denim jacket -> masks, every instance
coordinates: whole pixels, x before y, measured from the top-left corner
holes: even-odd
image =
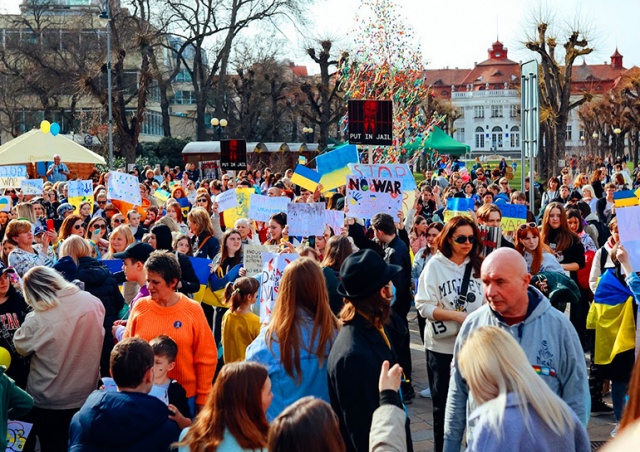
[[[313,396],[321,399],[329,403],[327,361],[333,340],[327,345],[323,362],[320,364],[316,355],[308,350],[315,350],[316,338],[311,338],[313,327],[313,318],[301,310],[298,310],[299,319],[298,324],[301,339],[300,356],[300,364],[302,376],[299,384],[290,376],[286,372],[281,362],[279,343],[275,337],[271,342],[271,349],[266,343],[266,326],[263,326],[258,337],[250,344],[246,351],[246,360],[258,362],[267,367],[272,385],[273,400],[267,412],[267,418],[269,422],[273,421],[286,407],[305,396]]]

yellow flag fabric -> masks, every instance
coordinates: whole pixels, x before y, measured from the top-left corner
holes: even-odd
[[[630,350],[635,348],[635,323],[633,311],[633,301],[631,296],[623,303],[612,305],[594,302],[590,308],[587,319],[587,329],[596,329],[595,342],[594,363],[600,365],[610,364],[616,355],[625,351]]]

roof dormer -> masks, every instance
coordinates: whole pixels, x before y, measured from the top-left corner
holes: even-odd
[[[492,44],[492,48],[488,49],[488,53],[489,59],[502,60],[507,60],[507,55],[508,49],[499,41],[497,41]]]
[[[611,64],[612,68],[617,69],[622,69],[623,67],[623,57],[618,51],[617,46],[616,49],[613,55],[612,54],[610,58],[611,60]]]

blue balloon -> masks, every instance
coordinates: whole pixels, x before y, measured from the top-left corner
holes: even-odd
[[[53,136],[57,136],[59,133],[61,129],[59,124],[54,122],[54,123],[51,124],[50,128],[50,132]]]

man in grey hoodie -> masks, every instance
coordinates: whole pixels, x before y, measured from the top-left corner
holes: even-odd
[[[531,277],[528,272],[524,259],[516,250],[500,248],[489,255],[482,264],[481,276],[488,303],[468,316],[462,326],[455,343],[453,365],[446,407],[444,452],[460,450],[465,427],[469,438],[471,426],[465,424],[469,414],[475,407],[464,378],[458,371],[457,354],[471,332],[476,328],[490,325],[500,327],[511,333],[523,349],[537,373],[572,409],[586,428],[589,419],[590,401],[586,363],[577,333],[565,315],[552,307],[548,299],[529,284]]]

